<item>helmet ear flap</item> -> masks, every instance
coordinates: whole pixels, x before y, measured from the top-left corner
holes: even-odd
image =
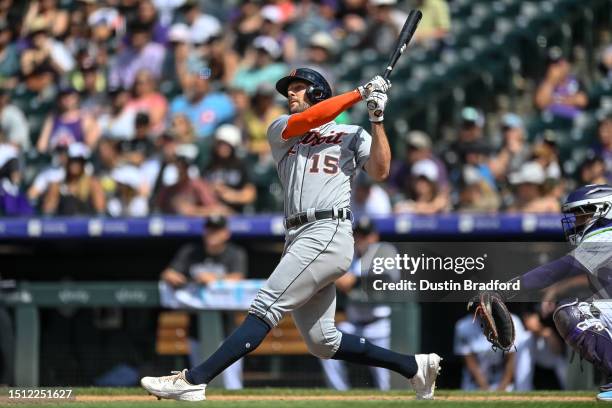
[[[324,93],[323,89],[320,88],[313,85],[310,85],[307,90],[306,94],[308,98],[311,102],[313,104],[320,102],[324,99]]]

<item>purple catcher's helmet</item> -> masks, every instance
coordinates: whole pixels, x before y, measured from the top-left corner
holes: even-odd
[[[562,222],[563,229],[567,240],[572,244],[579,244],[587,231],[603,221],[612,219],[612,186],[601,184],[593,184],[581,187],[569,194],[565,202],[562,206],[562,211],[564,215]]]

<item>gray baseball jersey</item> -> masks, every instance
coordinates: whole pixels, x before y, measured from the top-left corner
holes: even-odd
[[[342,335],[335,326],[336,292],[334,281],[344,274],[351,264],[354,251],[351,220],[323,219],[287,231],[284,253],[279,263],[257,295],[249,311],[265,320],[272,327],[276,326],[285,313],[292,313],[294,321],[312,354],[321,358],[331,358],[339,347]],[[268,137],[285,196],[285,216],[312,209],[318,210],[348,207],[350,203],[352,177],[357,169],[363,167],[368,159],[371,145],[371,136],[359,126],[341,125],[331,122],[314,129],[301,136],[283,140],[281,136],[289,117],[285,114],[272,123],[268,130]]]
[[[273,122],[268,129],[268,139],[271,146],[273,156],[284,191],[285,200],[284,211],[286,217],[313,208],[317,210],[350,207],[351,181],[356,169],[361,168],[368,159],[372,140],[371,135],[359,126],[337,124],[333,121],[313,129],[301,137],[294,137],[285,141],[281,136],[287,124],[290,115],[283,115]]]

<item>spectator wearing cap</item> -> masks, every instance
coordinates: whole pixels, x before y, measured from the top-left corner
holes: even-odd
[[[68,159],[65,171],[65,177],[63,181],[51,184],[45,197],[42,208],[43,213],[49,215],[86,215],[101,214],[105,213],[106,205],[104,192],[98,179],[88,173],[86,166],[88,163],[90,155],[90,151],[87,146],[81,143],[71,143],[68,147]]]
[[[202,233],[201,242],[185,244],[181,247],[161,274],[160,279],[175,288],[179,288],[189,283],[195,283],[205,286],[219,281],[234,282],[245,279],[248,273],[248,256],[245,250],[239,246],[231,242],[231,232],[226,218],[222,216],[211,216],[205,221]],[[229,389],[242,389],[242,358],[226,369],[222,377],[224,386]],[[194,365],[201,360],[198,352],[200,348],[196,340],[190,338],[191,346],[190,362]],[[225,320],[226,332],[230,332],[233,328],[230,322],[235,317],[228,313]],[[190,324],[190,332],[198,332],[193,328],[194,324]],[[195,323],[193,318],[191,323]]]
[[[221,126],[217,129],[210,162],[204,172],[204,178],[212,185],[219,200],[234,211],[240,213],[246,208],[244,207],[250,205],[256,200],[256,188],[249,178],[249,174],[244,163],[240,159],[237,155],[237,150],[242,143],[242,136],[239,128],[230,124],[226,124]]]
[[[4,143],[0,139],[0,216],[30,216],[35,213],[23,189],[23,176],[21,167],[19,163],[19,152],[14,146]]]
[[[497,190],[497,183],[490,167],[491,146],[484,140],[478,139],[472,142],[466,142],[458,145],[458,150],[460,166],[455,168],[451,175],[453,180],[459,180],[461,173],[466,167],[471,167],[480,173],[483,180],[489,184],[492,189]]]
[[[162,45],[151,41],[151,26],[137,23],[133,23],[129,28],[129,44],[119,52],[110,65],[109,80],[110,84],[114,86],[121,86],[131,90],[133,86],[136,78],[136,74],[141,70],[145,69],[150,71],[152,75],[156,80],[160,79],[161,74],[161,70],[165,55],[165,49]]]
[[[165,127],[165,121],[168,110],[168,103],[166,97],[156,89],[156,82],[150,71],[145,69],[139,71],[136,75],[134,85],[132,89],[132,98],[127,105],[127,109],[139,112],[143,112],[147,114],[150,120],[151,131],[153,135],[157,136],[163,132]]]
[[[477,108],[467,106],[461,110],[461,122],[459,131],[455,139],[448,149],[445,150],[444,159],[452,173],[456,173],[461,171],[461,155],[465,150],[464,145],[479,141],[483,138],[484,124],[484,116]]]
[[[597,135],[597,144],[594,149],[596,154],[602,158],[605,164],[606,178],[608,182],[612,182],[612,112],[602,117],[598,124]]]
[[[0,20],[0,87],[8,87],[12,88],[17,85],[18,77],[20,70],[20,62],[19,53],[16,45],[13,40],[13,30],[6,21]]]
[[[436,163],[430,159],[424,159],[415,162],[411,169],[411,175],[408,189],[403,191],[403,195],[399,201],[394,204],[394,213],[433,214],[448,211],[449,203],[448,195],[440,192],[437,182],[439,175],[439,169]]]
[[[593,155],[584,160],[579,169],[580,185],[597,184],[608,184],[608,180],[606,177],[606,169],[604,160],[599,156]]]
[[[477,169],[472,166],[465,166],[462,171],[462,176],[458,187],[459,189],[458,200],[456,204],[456,209],[461,212],[475,212],[479,213],[494,212],[498,211],[500,206],[501,200],[497,191],[483,178],[481,173]]]
[[[91,31],[91,39],[100,52],[106,49],[106,44],[115,36],[124,31],[125,23],[126,18],[116,8],[104,6],[104,3],[93,0],[81,0],[82,8],[86,18],[82,19],[87,22],[87,26]],[[103,61],[97,60],[98,65]],[[90,52],[92,44],[89,44]]]
[[[190,167],[198,155],[198,148],[194,145],[181,145],[176,147],[176,159],[175,164],[177,172],[177,180],[175,184],[161,187],[157,195],[154,200],[156,210],[165,214],[175,214],[187,216],[201,217],[216,214],[226,214],[231,211],[225,206],[218,202],[213,187],[203,179],[190,175]]]
[[[379,347],[389,348],[391,341],[391,306],[383,304],[373,304],[366,301],[361,283],[364,278],[372,276],[385,281],[398,281],[401,273],[396,269],[385,269],[385,273],[377,275],[370,274],[371,260],[375,257],[394,259],[398,254],[396,249],[392,244],[380,241],[380,237],[372,220],[368,217],[360,217],[356,222],[353,229],[354,243],[354,255],[353,260],[347,272],[334,282],[339,292],[347,296],[347,301],[345,305],[346,320],[338,323],[338,329],[343,332],[358,336],[365,339]],[[346,365],[343,361],[331,359],[321,360],[328,385],[335,389],[344,391],[350,388],[349,378]],[[381,390],[390,390],[390,372],[382,368],[370,367],[371,373],[376,387]]]
[[[545,77],[536,90],[535,103],[538,109],[551,113],[554,116],[563,119],[572,120],[588,105],[588,99],[587,95],[584,91],[584,86],[572,72],[572,67],[570,63],[563,55],[562,51],[558,47],[554,47],[549,50],[548,59],[548,65]]]
[[[529,160],[530,150],[526,138],[524,125],[522,119],[517,115],[513,113],[507,113],[502,117],[501,128],[502,145],[499,151],[493,157],[490,162],[490,168],[497,180],[504,180],[509,173],[517,171],[525,162]]]
[[[25,31],[21,34],[25,34],[31,30],[32,26],[38,24],[38,22],[55,37],[62,37],[66,32],[68,28],[69,18],[67,11],[59,8],[57,4],[58,0],[33,0],[30,3],[24,18],[22,29]]]
[[[381,186],[377,184],[370,178],[366,172],[359,172],[355,179],[351,200],[351,209],[356,214],[366,216],[386,216],[392,213],[391,201],[386,191]]]
[[[188,26],[190,30],[191,38],[192,43],[206,43],[211,36],[216,35],[222,31],[222,26],[217,18],[209,14],[203,13],[197,0],[186,0],[179,10],[182,13],[184,21]]]
[[[539,213],[556,213],[560,211],[559,201],[553,197],[545,194],[544,184],[546,180],[546,173],[539,163],[533,161],[525,163],[517,172],[509,174],[509,181],[514,189],[514,203],[508,208],[508,212]]]
[[[258,87],[255,93],[251,99],[251,102],[243,117],[247,143],[248,152],[259,155],[262,158],[269,156],[270,148],[266,134],[268,126],[277,118],[286,111],[278,105],[274,103],[275,94],[275,90],[271,84],[265,83],[261,83]]]
[[[263,22],[260,31],[261,35],[270,37],[276,40],[282,51],[282,60],[290,64],[296,60],[297,54],[297,43],[295,37],[290,33],[284,30],[285,17],[280,6],[273,4],[268,4],[262,8],[260,12],[262,16]]]
[[[449,189],[448,174],[444,164],[432,151],[432,144],[431,139],[427,133],[419,130],[415,130],[409,132],[405,137],[405,154],[402,160],[394,160],[389,181],[390,192],[395,193],[408,189],[410,180],[411,168],[416,162],[427,159],[432,160],[438,168],[438,177],[436,181],[440,192],[448,193]]]
[[[274,38],[267,36],[259,36],[253,41],[251,53],[253,62],[249,61],[251,58],[247,57],[237,72],[232,83],[232,86],[244,89],[250,96],[254,93],[260,83],[274,83],[284,75],[286,74],[287,68],[286,64],[277,61],[282,54],[282,50],[279,44]]]
[[[5,88],[0,88],[0,132],[4,137],[5,141],[17,147],[23,152],[27,152],[30,147],[29,125],[26,117],[21,109],[11,103],[9,90]]]
[[[320,31],[314,34],[309,40],[306,52],[304,63],[299,65],[311,68],[319,72],[331,83],[335,83],[335,78],[333,74],[333,60],[336,49],[334,40],[328,33]]]
[[[473,107],[464,107],[461,112],[461,126],[458,137],[458,143],[466,143],[473,142],[482,138],[485,123],[484,116],[481,111]]]
[[[129,165],[124,165],[114,169],[111,174],[111,178],[116,183],[114,196],[108,201],[107,210],[108,214],[113,217],[143,217],[147,216],[149,211],[147,198],[143,195],[143,179],[140,171],[137,167]]]
[[[100,130],[96,121],[89,115],[84,113],[79,107],[80,97],[78,93],[74,88],[68,86],[60,90],[58,105],[56,112],[49,115],[46,119],[37,142],[37,148],[39,152],[46,152],[51,150],[58,144],[66,145],[72,143],[83,143],[89,146],[94,146],[99,136]]]
[[[50,36],[45,22],[41,20],[35,20],[29,28],[28,35],[29,47],[22,52],[20,61],[21,73],[24,75],[28,75],[40,67],[44,66],[51,69],[57,74],[62,75],[74,69],[75,65],[75,60],[63,42],[57,40]]]
[[[421,10],[423,14],[418,30],[415,34],[414,40],[421,43],[436,42],[445,38],[448,34],[451,28],[451,21],[449,9],[446,0],[415,0],[415,8]]]
[[[370,0],[369,3],[371,7],[370,16],[368,23],[368,27],[363,38],[362,46],[368,47],[376,49],[379,53],[386,54],[390,53],[395,45],[397,37],[399,34],[407,17],[406,13],[397,7],[397,0]]]
[[[230,98],[225,93],[219,92],[210,92],[210,82],[207,75],[209,71],[204,67],[192,67],[183,84],[183,94],[176,97],[172,102],[170,106],[170,112],[172,116],[179,114],[184,114],[189,118],[198,138],[205,138],[213,135],[215,129],[221,124],[231,122],[235,114],[235,109]]]

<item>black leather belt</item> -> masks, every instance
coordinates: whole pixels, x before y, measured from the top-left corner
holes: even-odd
[[[285,221],[285,228],[288,229],[296,228],[304,225],[310,222],[313,222],[318,220],[329,219],[353,220],[353,215],[350,209],[346,208],[339,209],[324,210],[318,210],[302,212],[296,214],[286,218]]]

